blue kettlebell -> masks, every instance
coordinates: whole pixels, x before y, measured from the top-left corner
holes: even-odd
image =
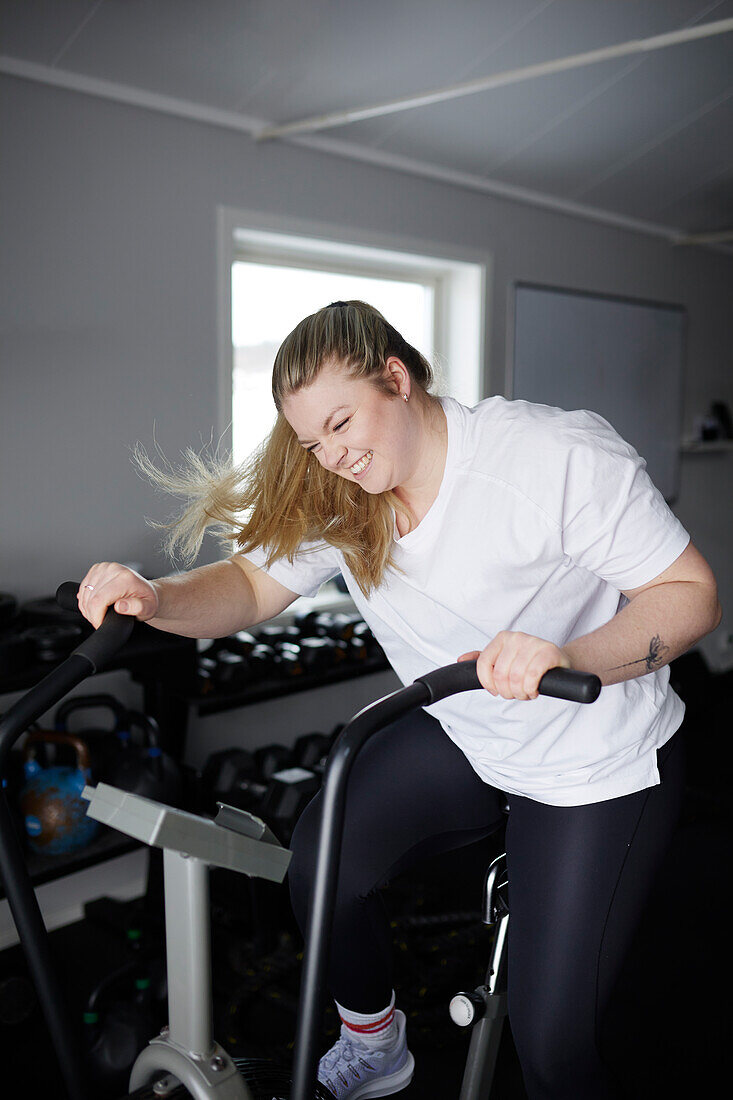
[[[79,736],[41,731],[27,734],[24,752],[24,769],[26,782],[19,795],[19,803],[24,822],[29,847],[36,853],[58,855],[72,853],[85,847],[95,839],[100,830],[99,823],[85,814],[88,804],[80,795],[91,776],[89,750]],[[76,766],[42,766],[38,759],[38,746],[50,743],[72,747],[76,755]]]

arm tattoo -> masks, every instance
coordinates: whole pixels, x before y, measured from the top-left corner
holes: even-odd
[[[635,665],[645,664],[647,673],[653,671],[660,667],[666,663],[665,655],[669,652],[669,647],[664,644],[658,634],[651,639],[649,653],[643,658],[620,665],[608,671],[613,671]]]

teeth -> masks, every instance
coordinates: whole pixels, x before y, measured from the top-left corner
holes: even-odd
[[[352,473],[357,474],[367,467],[373,456],[373,452],[370,450],[356,463],[350,468]]]

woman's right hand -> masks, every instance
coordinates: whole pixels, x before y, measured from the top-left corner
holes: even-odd
[[[77,595],[79,609],[84,617],[97,629],[101,624],[109,607],[114,607],[115,612],[132,616],[141,621],[147,621],[157,614],[159,606],[159,596],[154,583],[147,580],[133,570],[118,563],[94,563],[82,580]]]

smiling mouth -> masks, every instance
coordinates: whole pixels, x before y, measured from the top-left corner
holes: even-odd
[[[373,457],[373,451],[369,450],[365,455],[349,468],[353,475],[357,475],[363,472],[369,465]]]

